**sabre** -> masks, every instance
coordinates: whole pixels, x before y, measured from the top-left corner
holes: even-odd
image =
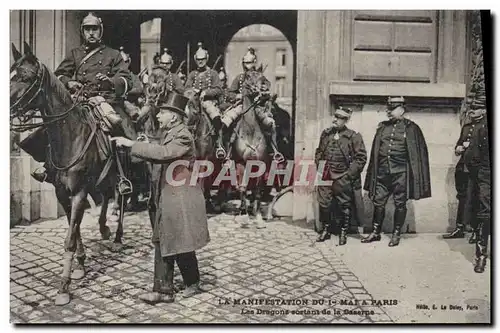
[[[182,68],[186,61],[187,60],[183,60],[177,69],[175,73],[176,74],[178,74]]]
[[[214,63],[212,67],[213,68],[215,69],[222,56],[223,55],[219,55],[215,62]]]

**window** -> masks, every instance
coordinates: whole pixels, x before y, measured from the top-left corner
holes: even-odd
[[[276,63],[278,67],[282,67],[286,66],[286,59],[287,53],[285,49],[278,49],[276,53]]]
[[[276,93],[278,97],[286,97],[286,81],[285,77],[276,77],[275,89],[275,93]]]

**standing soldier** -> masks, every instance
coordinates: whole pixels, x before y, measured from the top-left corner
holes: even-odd
[[[367,161],[367,156],[365,146],[361,134],[345,127],[352,114],[352,110],[340,107],[335,111],[332,126],[324,130],[321,135],[319,144],[315,154],[315,162],[317,167],[320,161],[326,160],[326,179],[333,181],[332,186],[319,186],[317,190],[320,209],[320,219],[323,229],[318,237],[316,242],[323,242],[331,237],[332,229],[330,218],[333,207],[341,229],[339,245],[345,245],[347,234],[351,220],[353,206],[359,211],[363,211],[362,200],[356,200],[355,191],[361,191],[361,173]]]
[[[478,226],[478,235],[475,245],[475,261],[474,271],[477,273],[483,273],[486,265],[488,240],[490,235],[491,213],[491,167],[489,147],[488,127],[486,117],[484,116],[485,120],[479,125],[479,129],[471,139],[470,147],[465,151],[467,167],[471,170],[471,179],[477,189],[479,205],[477,216]],[[486,114],[484,101],[478,101],[473,107],[475,112]]]
[[[477,136],[477,132],[486,122],[486,117],[482,109],[471,109],[468,113],[469,116],[462,128],[460,136],[455,147],[455,154],[460,157],[455,170],[455,184],[457,191],[458,206],[455,229],[449,234],[443,235],[444,239],[463,238],[465,235],[466,222],[470,222],[473,232],[469,239],[469,243],[473,244],[477,241],[478,229],[476,215],[478,207],[476,198],[478,197],[477,186],[471,180],[471,170],[466,166],[472,161],[466,161],[466,157],[471,155],[465,153],[471,143],[471,139]]]
[[[404,118],[405,102],[403,97],[388,97],[387,114],[390,120],[379,123],[374,139],[364,187],[369,193],[370,198],[374,205],[373,222],[373,232],[367,237],[362,239],[363,244],[381,240],[380,235],[385,214],[385,208],[388,198],[392,194],[394,198],[395,209],[394,214],[394,227],[389,247],[399,245],[401,230],[406,218],[407,209],[406,204],[408,199],[420,200],[431,196],[430,172],[427,146],[422,132],[419,126],[411,120]]]
[[[127,93],[132,86],[132,79],[128,67],[119,51],[111,48],[101,43],[103,32],[102,20],[90,12],[83,20],[80,29],[84,40],[84,44],[70,51],[54,73],[70,92],[74,93],[79,92],[83,87],[83,93],[88,97],[91,104],[99,106],[110,126],[121,132],[127,137],[135,139],[136,135],[133,125],[124,110],[124,99]],[[53,170],[38,170],[32,173],[33,178],[41,182],[45,181],[52,182]]]
[[[199,47],[194,56],[197,68],[189,73],[185,85],[186,89],[194,89],[196,93],[200,93],[200,98],[202,102],[202,107],[204,108],[212,122],[218,135],[218,151],[222,150],[222,130],[221,113],[217,105],[218,101],[222,92],[221,83],[217,72],[206,65],[209,58],[209,54],[207,50],[203,49],[201,41],[198,45]]]

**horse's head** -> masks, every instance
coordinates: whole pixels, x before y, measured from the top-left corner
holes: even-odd
[[[160,98],[166,94],[166,81],[168,74],[167,70],[161,66],[154,66],[151,71],[148,82],[146,92],[145,90],[146,99],[151,105],[155,105],[159,102]]]
[[[21,54],[12,43],[12,52],[15,61],[11,68],[10,83],[10,106],[11,118],[15,117],[21,119],[31,118],[35,114],[35,110],[40,109],[42,106],[44,95],[42,92],[45,72],[44,66],[38,60],[27,43],[25,41],[24,46],[24,54]]]
[[[254,96],[261,92],[269,91],[270,87],[270,83],[263,74],[262,66],[261,66],[255,70],[246,71],[243,86],[244,94],[250,96]]]
[[[186,109],[187,118],[188,122],[188,126],[192,126],[196,124],[199,119],[199,117],[201,114],[201,105],[200,94],[192,88],[190,88],[185,90],[184,95],[186,97],[189,99]]]

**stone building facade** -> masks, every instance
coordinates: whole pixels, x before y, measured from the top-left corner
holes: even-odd
[[[322,130],[330,124],[332,111],[338,105],[353,107],[354,111],[350,126],[363,135],[366,146],[370,150],[377,123],[385,119],[383,108],[388,95],[403,95],[408,101],[408,117],[420,125],[427,140],[430,155],[432,190],[432,198],[410,203],[408,218],[410,231],[423,232],[443,232],[454,223],[456,203],[453,173],[457,159],[452,150],[460,131],[459,109],[465,96],[470,69],[471,28],[465,11],[365,11],[334,10],[330,11],[265,11],[225,13],[214,11],[201,16],[199,12],[165,12],[161,27],[171,24],[166,36],[161,37],[162,46],[183,45],[172,50],[178,59],[184,59],[186,42],[194,44],[200,40],[210,40],[211,54],[221,54],[237,31],[251,24],[269,24],[281,30],[291,44],[293,55],[292,111],[295,127],[295,160],[312,158]],[[58,10],[28,11],[11,11],[11,40],[19,48],[23,41],[30,43],[36,54],[50,69],[54,69],[68,51],[79,44],[79,24],[83,12]],[[18,138],[13,137],[11,160],[11,223],[58,216],[62,212],[57,206],[52,186],[38,183],[29,177],[29,172],[36,163],[14,145]],[[115,48],[124,45],[133,58],[132,69],[137,72],[140,62],[140,23],[157,16],[157,12],[137,12],[119,11],[104,14],[106,42]],[[298,189],[294,192],[293,219],[314,219],[314,207],[310,189]],[[367,202],[367,224],[371,215],[371,204]],[[135,47],[138,54],[134,57]]]

